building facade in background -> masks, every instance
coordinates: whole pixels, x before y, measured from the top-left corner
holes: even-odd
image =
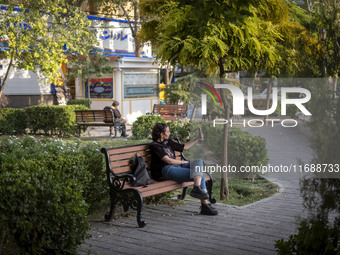
[[[87,16],[92,22],[94,27],[103,20],[105,20],[105,27],[96,30],[97,38],[99,45],[95,47],[106,56],[111,58],[112,72],[104,74],[104,77],[94,77],[90,82],[79,77],[67,80],[63,87],[64,93],[51,87],[39,73],[35,73],[27,70],[18,70],[13,68],[10,72],[4,92],[9,101],[8,107],[13,107],[20,108],[35,105],[44,105],[63,104],[70,99],[88,99],[92,100],[91,109],[103,109],[106,105],[111,105],[113,100],[119,101],[122,115],[130,122],[134,121],[137,117],[151,111],[154,104],[159,102],[158,88],[160,81],[159,66],[153,62],[156,60],[152,57],[151,45],[144,45],[142,57],[136,58],[134,51],[134,41],[127,21],[114,19],[110,20],[94,16]],[[0,75],[7,70],[6,66],[7,60],[1,60]],[[62,79],[66,77],[69,66],[63,66],[60,71]],[[5,42],[0,42],[2,47],[6,47]],[[65,96],[65,98],[59,98]]]

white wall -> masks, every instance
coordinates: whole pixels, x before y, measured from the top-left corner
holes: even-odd
[[[9,95],[44,95],[51,94],[51,88],[50,84],[44,84],[44,82],[38,78],[37,74],[31,71],[26,70],[22,69],[11,68],[4,88],[4,94]],[[3,69],[3,75],[7,70],[7,63],[2,59]]]

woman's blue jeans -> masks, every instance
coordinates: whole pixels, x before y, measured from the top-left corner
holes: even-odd
[[[203,171],[203,166],[204,162],[200,159],[197,159],[181,165],[167,165],[162,169],[162,173],[165,180],[173,180],[179,182],[184,182],[193,181],[192,175],[193,176],[202,176],[201,184],[201,188],[206,191],[205,175]],[[190,172],[193,171],[192,173]]]

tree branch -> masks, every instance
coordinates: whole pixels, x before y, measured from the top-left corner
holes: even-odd
[[[128,24],[131,30],[133,38],[135,39],[136,36],[136,32],[133,26],[132,25],[131,20],[128,14],[128,13],[124,7],[124,5],[122,4],[119,5],[120,7],[123,11],[126,18],[128,22]]]

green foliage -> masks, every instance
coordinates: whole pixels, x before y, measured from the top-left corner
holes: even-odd
[[[93,52],[90,56],[90,54],[80,56],[78,55],[73,55],[69,57],[69,63],[72,68],[68,73],[68,77],[72,77],[75,78],[81,76],[83,81],[90,80],[94,76],[97,78],[102,77],[106,73],[112,73],[112,67],[110,63],[110,58],[104,55],[104,53],[97,50],[92,50],[92,45],[88,45],[86,49],[87,52]],[[96,55],[92,55],[94,53]]]
[[[339,254],[340,250],[340,218],[336,218],[334,222],[333,226],[329,226],[327,219],[321,217],[317,217],[310,220],[302,220],[299,225],[298,234],[291,235],[287,241],[284,241],[283,239],[276,241],[275,247],[278,249],[278,254],[282,255],[295,254],[307,255],[314,254],[322,254],[333,255]]]
[[[96,36],[91,30],[91,21],[87,19],[85,12],[73,5],[68,4],[64,1],[60,0],[34,0],[30,1],[20,0],[14,2],[10,0],[7,6],[8,11],[2,11],[2,24],[5,24],[0,31],[0,39],[5,40],[8,45],[8,50],[1,52],[2,58],[10,60],[9,64],[15,67],[38,72],[46,78],[46,82],[54,82],[55,84],[59,82],[61,64],[68,62],[66,51],[68,53],[88,54],[87,50],[97,44]],[[5,86],[6,80],[8,73],[6,73],[0,93],[0,98],[2,90]]]
[[[189,140],[189,135],[192,136],[194,136],[189,132],[192,130],[194,130],[197,125],[196,123],[187,121],[183,121],[183,122],[179,120],[180,121],[167,122],[168,125],[171,133],[170,137],[173,138],[177,138],[179,139],[181,143],[186,142]]]
[[[328,83],[328,79],[316,79],[308,83],[310,83],[308,88],[313,96],[308,103],[308,108],[313,116],[310,121],[309,126],[313,132],[312,141],[313,148],[317,155],[318,163],[340,163],[339,154],[340,156],[340,99],[332,99],[329,91],[327,87]]]
[[[75,146],[65,145],[60,140],[44,139],[29,137],[22,138],[10,137],[0,140],[0,182],[1,190],[0,215],[2,231],[7,231],[6,239],[14,241],[21,250],[32,254],[51,253],[75,253],[78,245],[82,243],[85,238],[88,227],[87,219],[88,205],[91,199],[86,196],[93,180],[92,170],[86,164],[87,155],[77,153]]]
[[[312,178],[304,179],[301,184],[301,191],[304,201],[304,205],[309,214],[309,218],[300,221],[297,234],[291,235],[287,241],[282,240],[278,240],[276,244],[279,254],[339,254],[340,250],[340,186],[340,182],[337,172],[333,178],[318,178],[321,176],[316,175]],[[340,103],[339,99],[332,99],[327,88],[328,80],[315,79],[310,81],[308,88],[313,96],[308,104],[308,108],[311,112],[313,117],[309,124],[313,135],[311,136],[316,155],[314,162],[320,164],[339,164],[340,142]],[[324,177],[326,177],[326,173],[322,173]]]
[[[26,114],[24,110],[22,109],[4,108],[0,108],[0,133],[5,134],[21,134],[25,133],[26,125],[27,127],[26,120]]]
[[[179,63],[204,67],[211,71],[222,68],[233,71],[242,70],[252,68],[273,68],[280,57],[277,53],[275,47],[281,39],[276,23],[289,19],[287,7],[284,1],[276,0],[268,1],[264,4],[257,1],[244,1],[242,4],[230,1],[200,1],[199,5],[197,1],[174,1],[142,1],[141,6],[141,11],[150,17],[143,27],[141,35],[144,40],[150,40],[156,49],[157,57],[164,61],[168,61],[172,64]]]
[[[0,132],[3,134],[25,134],[28,128],[30,132],[58,135],[74,135],[76,132],[76,120],[74,110],[85,110],[90,109],[83,105],[72,105],[68,106],[34,106],[23,109],[4,108],[0,109]]]
[[[23,139],[15,137],[4,138],[0,142],[0,158],[1,166],[0,170],[13,170],[20,169],[19,165],[22,160],[37,161],[47,170],[54,170],[64,174],[74,180],[80,185],[82,193],[86,201],[93,209],[97,203],[101,201],[106,190],[104,161],[99,149],[103,146],[95,142],[83,145],[79,141],[73,144],[69,143],[64,143],[61,139],[43,138],[36,138],[32,136],[28,136]]]
[[[54,253],[61,254],[67,252],[76,254],[76,247],[84,241],[88,227],[88,223],[86,218],[87,210],[87,206],[81,194],[76,182],[70,178],[66,178],[58,171],[47,171],[43,168],[42,163],[35,160],[23,160],[18,165],[18,169],[12,170],[1,171],[0,186],[1,184],[0,197],[0,217],[2,224],[2,231],[7,230],[7,235],[13,239],[18,247],[24,252],[28,252],[32,254]]]
[[[326,65],[327,73],[322,72],[327,78],[329,74],[334,77],[339,76],[340,70],[340,45],[339,41],[340,21],[339,23],[340,15],[340,6],[338,1],[328,0],[321,1],[315,1],[311,13],[312,16],[316,25],[312,31],[316,34],[320,32],[324,28],[327,32],[327,36],[324,43],[325,45],[323,52],[323,59],[327,61],[321,65]]]
[[[181,142],[185,142],[189,140],[190,131],[193,127],[198,126],[191,122],[178,120],[178,121],[166,121],[160,116],[154,116],[149,115],[145,116],[139,116],[132,126],[132,131],[133,139],[142,139],[151,137],[152,131],[153,126],[157,123],[166,123],[169,127],[171,133],[170,138],[178,138]]]
[[[240,130],[239,128],[229,127],[228,142],[228,164],[234,166],[238,169],[242,166],[255,166],[266,165],[268,161],[266,145],[266,142],[264,138],[258,136],[254,136],[247,132]],[[202,130],[204,134],[204,141],[208,148],[213,151],[217,158],[222,158],[223,126],[222,128],[220,124],[213,128],[212,123],[203,123]]]
[[[243,206],[260,200],[269,197],[273,195],[279,191],[279,187],[275,184],[271,182],[266,179],[258,178],[254,180],[234,178],[229,178],[228,182],[229,184],[230,194],[229,199],[224,201],[219,200],[217,201],[221,203],[239,206]],[[214,181],[214,195],[218,194],[220,190],[220,181]]]
[[[34,106],[26,108],[25,110],[27,117],[27,127],[34,133],[42,132],[45,134],[64,135],[74,135],[76,132],[76,117],[74,111],[77,110],[84,110],[89,109],[82,105],[71,105],[69,106]]]
[[[51,138],[27,136],[23,138],[12,136],[1,136],[0,141],[0,231],[4,239],[0,239],[0,248],[5,244],[5,249],[8,244],[14,243],[21,248],[21,253],[42,254],[55,254],[76,253],[76,247],[84,240],[87,228],[87,213],[92,213],[109,200],[104,158],[99,148],[106,147],[123,146],[137,142],[126,141],[118,144],[112,143],[112,139],[104,144],[93,141],[83,141],[74,138],[70,143],[58,138]],[[2,254],[6,252],[0,250]]]
[[[83,105],[90,109],[91,101],[87,99],[72,99],[68,101],[67,104],[68,105]]]
[[[153,126],[157,123],[165,123],[165,120],[160,116],[156,116],[149,115],[145,116],[139,116],[135,122],[133,122],[132,129],[132,133],[133,139],[142,139],[147,138],[150,136],[151,136]]]

